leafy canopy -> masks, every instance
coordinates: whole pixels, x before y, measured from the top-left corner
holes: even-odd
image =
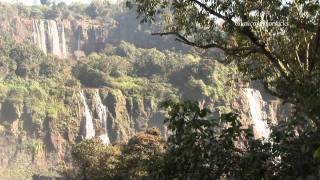
[[[260,1],[218,0],[179,0],[175,1],[167,0],[133,0],[126,3],[131,7],[135,7],[143,22],[150,22],[154,23],[160,21],[164,24],[163,30],[154,34],[161,35],[172,35],[176,36],[176,40],[189,45],[205,49],[212,48],[216,48],[225,52],[227,62],[233,61],[238,64],[239,69],[253,79],[261,79],[270,92],[295,104],[308,116],[317,119],[310,111],[313,112],[320,106],[311,104],[309,99],[319,99],[320,63],[320,2],[317,0],[310,0],[304,1],[296,0],[284,2],[280,0]]]

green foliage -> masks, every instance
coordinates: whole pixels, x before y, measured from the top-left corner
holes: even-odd
[[[34,161],[37,158],[43,158],[44,156],[43,142],[41,140],[37,139],[29,139],[27,140],[21,144],[19,145],[20,150],[23,150],[28,152],[32,154],[33,156]]]
[[[90,3],[90,4],[85,10],[86,15],[87,15],[93,19],[97,18],[98,17],[104,17],[110,13],[110,9],[111,10],[109,2],[104,0],[95,0]]]
[[[48,130],[53,130],[62,134],[70,130],[72,133],[76,131],[77,120],[75,95],[73,97],[74,89],[79,87],[78,81],[71,75],[70,64],[66,61],[61,61],[54,57],[46,55],[29,43],[17,43],[1,35],[0,40],[2,62],[3,64],[1,67],[5,73],[2,74],[2,79],[0,83],[0,103],[4,104],[3,115],[1,120],[1,124],[6,125],[7,133],[10,134],[11,125],[12,121],[18,120],[17,130],[18,135],[26,134],[28,136],[44,138]],[[55,123],[53,127],[48,127],[47,123],[49,120]],[[68,83],[72,81],[73,83]]]
[[[281,179],[319,179],[320,177],[319,173],[320,163],[320,159],[317,158],[317,152],[320,145],[319,140],[319,131],[311,128],[306,129],[308,130],[298,130],[299,136],[296,135],[297,132],[295,128],[298,124],[290,124],[288,129],[282,130],[288,125],[281,122],[279,125],[274,127],[273,132],[272,139],[274,143],[270,152],[272,152],[272,158],[279,157],[279,162],[275,164],[274,170],[275,176]]]
[[[118,47],[110,47],[114,50],[97,53],[92,53],[84,60],[73,68],[73,73],[80,81],[84,86],[93,87],[109,87],[121,89],[127,94],[133,95],[136,94],[145,94],[151,96],[157,96],[176,99],[176,97],[168,96],[170,94],[182,93],[181,98],[185,100],[206,100],[210,101],[213,99],[221,104],[227,103],[232,100],[232,90],[230,86],[236,78],[230,75],[235,69],[227,67],[212,60],[202,60],[196,55],[177,53],[170,51],[161,51],[154,49],[146,49],[136,48],[133,44],[122,42]]]
[[[85,64],[83,65],[79,65],[77,69],[74,70],[74,72],[75,76],[79,79],[81,83],[87,85],[85,86],[94,87],[101,87],[106,85],[106,81],[105,76],[103,72],[100,72],[94,69],[89,67],[89,66]]]
[[[211,112],[207,109],[200,109],[197,103],[186,102],[182,104],[169,101],[168,102],[164,102],[162,106],[168,108],[169,112],[169,118],[165,120],[167,121],[169,130],[173,133],[167,141],[166,153],[164,157],[163,170],[159,176],[168,179],[180,179],[186,177],[194,179],[219,179],[225,177],[231,178],[233,170],[239,168],[237,165],[241,156],[241,149],[235,145],[235,141],[239,140],[240,136],[245,134],[245,130],[241,129],[241,125],[236,114],[226,114],[221,117],[221,119],[213,119],[209,116]]]
[[[309,100],[312,99],[319,99],[319,72],[320,68],[319,57],[320,51],[319,44],[320,32],[319,34],[320,1],[296,1],[284,2],[280,0],[272,1],[244,1],[234,2],[230,0],[218,2],[207,1],[203,2],[197,1],[183,1],[175,3],[168,3],[171,1],[163,1],[157,0],[153,1],[139,0],[134,0],[134,6],[144,21],[151,22],[158,20],[166,24],[164,31],[170,32],[165,34],[177,35],[178,40],[186,44],[206,49],[215,47],[223,51],[226,55],[226,62],[234,62],[241,72],[252,79],[259,79],[268,89],[272,93],[294,104],[298,107],[299,113],[309,117],[310,124],[319,124],[319,116],[309,113],[318,110],[319,104]],[[283,23],[279,26],[275,25],[260,25],[267,22],[271,22]],[[218,19],[223,20],[223,26],[220,25]],[[249,23],[250,25],[241,25],[241,23]],[[255,27],[251,23],[259,23]],[[168,18],[168,13],[170,18],[170,22],[167,22]]]
[[[150,177],[149,168],[153,168],[154,163],[161,158],[164,152],[164,142],[161,137],[158,129],[152,128],[154,129],[149,129],[144,133],[139,133],[132,137],[129,141],[123,148],[121,152],[120,163],[118,169],[118,178],[122,177],[124,179],[141,179],[145,178]]]
[[[118,160],[115,157],[115,150],[113,147],[109,147],[103,144],[102,144],[101,140],[95,139],[83,141],[78,144],[74,146],[71,153],[74,160],[75,165],[79,168],[79,173],[75,179],[93,179],[91,180],[100,179],[110,179],[115,176],[115,172],[116,164]]]
[[[9,102],[14,105],[12,109],[20,111],[19,115],[23,114],[19,120],[20,135],[40,138],[36,141],[42,142],[50,131],[62,135],[69,135],[69,130],[75,135],[78,131],[78,101],[76,94],[80,91],[80,86],[98,88],[109,88],[128,97],[150,98],[154,99],[155,103],[164,99],[171,99],[180,100],[179,93],[188,94],[195,90],[201,95],[197,96],[188,96],[198,100],[205,98],[212,99],[217,88],[213,85],[213,74],[215,70],[209,60],[202,60],[198,55],[186,54],[170,51],[162,51],[155,49],[143,49],[129,43],[123,42],[119,45],[100,52],[92,54],[80,61],[75,65],[69,61],[61,60],[45,54],[29,43],[15,42],[7,38],[1,37],[0,42],[0,94],[0,103]],[[99,142],[86,142],[76,145],[74,153],[75,163],[80,173],[75,173],[76,178],[83,176],[95,179],[116,177],[127,179],[145,178],[159,174],[157,170],[162,171],[163,164],[162,157],[164,149],[163,142],[157,132],[151,130],[144,134],[139,134],[131,139],[129,143],[121,149],[121,156],[111,147],[105,147]],[[87,9],[84,5],[76,4],[67,7],[62,4],[54,5],[50,7],[46,6],[24,7],[27,9],[19,11],[26,17],[54,19],[66,16],[70,19],[84,19],[89,18],[82,13]],[[188,78],[180,87],[170,80],[175,73],[183,70]],[[95,20],[104,22],[100,17],[108,16],[106,11],[108,5],[103,4],[102,9],[96,8],[98,15]],[[36,143],[28,142],[25,147],[35,153],[40,146]],[[214,77],[222,81],[216,86],[220,88],[227,81],[222,77],[226,75],[222,73]],[[6,122],[1,122],[7,131],[11,125]],[[136,30],[145,37],[147,33],[143,30]],[[136,17],[128,12],[127,16]],[[191,67],[196,65],[196,71]],[[41,145],[43,149],[47,145]]]
[[[139,76],[145,77],[149,77],[153,75],[161,75],[165,74],[165,68],[166,70],[165,63],[166,63],[165,58],[166,58],[164,54],[160,52],[155,49],[152,49],[147,51],[142,51],[142,52],[137,58],[136,56],[137,60],[134,64],[134,70],[136,71],[135,73]]]
[[[77,162],[84,167],[94,168],[86,173],[95,173],[87,177],[95,176],[108,177],[104,179],[183,179],[186,177],[193,179],[245,179],[249,180],[264,179],[283,179],[287,180],[292,179],[319,179],[318,169],[320,165],[320,161],[318,157],[319,137],[317,131],[311,131],[302,134],[299,137],[295,136],[296,129],[284,130],[285,124],[275,126],[269,141],[253,139],[252,129],[243,129],[237,115],[232,113],[224,114],[219,118],[216,119],[212,117],[212,113],[207,109],[200,109],[197,103],[188,102],[182,103],[176,103],[172,101],[166,101],[161,106],[167,108],[169,117],[165,120],[171,134],[166,142],[163,141],[158,130],[150,129],[145,133],[138,133],[119,149],[117,145],[108,147],[118,150],[107,157],[117,159],[108,164],[112,169],[111,173],[109,170],[100,171],[104,166],[99,163],[108,150],[101,148],[102,152],[96,150],[103,145],[95,140],[91,140],[82,142],[76,146],[77,149],[73,155]],[[83,172],[81,168],[74,173]],[[83,174],[77,178],[84,177]],[[75,167],[82,167],[78,165]]]
[[[31,8],[30,13],[30,17],[37,18],[35,17],[42,18],[44,15],[43,9],[39,8],[38,8],[34,7],[36,8]]]
[[[55,19],[61,16],[60,11],[56,8],[51,8],[53,9],[48,9],[50,10],[46,11],[45,16],[46,19]],[[56,7],[55,5],[54,7]]]
[[[0,135],[4,135],[6,130],[6,128],[2,125],[0,123]]]
[[[317,157],[319,145],[315,139],[319,136],[320,120],[319,112],[320,102],[319,86],[320,74],[320,40],[320,10],[320,1],[314,1],[233,1],[229,0],[223,1],[181,1],[173,2],[156,0],[152,1],[142,0],[133,0],[134,4],[128,3],[129,7],[134,7],[144,22],[155,22],[159,19],[165,26],[163,35],[175,35],[178,40],[186,44],[206,49],[211,48],[218,48],[226,54],[226,61],[235,63],[240,71],[252,80],[260,80],[269,92],[293,104],[295,111],[293,117],[287,122],[281,123],[275,127],[272,146],[258,142],[250,144],[247,162],[251,169],[241,169],[242,173],[237,173],[243,176],[239,179],[273,179],[319,179],[319,163]],[[258,169],[252,169],[252,159],[260,159]],[[283,23],[279,26],[260,24],[268,22]],[[270,171],[265,177],[255,175]],[[276,157],[280,157],[280,162],[275,163]],[[251,25],[244,25],[240,23],[248,23]],[[215,76],[215,80],[220,79]]]
[[[95,139],[82,141],[74,146],[71,153],[74,161],[75,169],[68,172],[64,172],[67,177],[78,179],[139,179],[149,177],[149,168],[151,167],[155,160],[160,158],[164,151],[164,142],[161,137],[158,129],[150,129],[143,133],[139,133],[130,139],[128,143],[122,147],[118,145],[108,146],[102,144],[101,140]]]

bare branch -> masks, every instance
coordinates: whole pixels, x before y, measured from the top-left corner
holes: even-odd
[[[299,43],[296,47],[295,45],[295,51],[296,59],[298,62],[301,69],[304,70],[304,68],[301,62],[300,57],[298,52],[299,50],[299,45],[300,45]]]
[[[195,3],[208,12],[213,15],[221,19],[222,19],[227,22],[233,26],[235,26],[235,24],[232,20],[232,19],[225,16],[220,13],[217,12],[212,9],[205,4],[200,2],[201,1],[195,0],[190,0]]]
[[[308,72],[309,68],[309,58],[310,46],[310,42],[307,41],[306,37],[304,38],[306,45],[306,69]]]
[[[243,53],[248,54],[261,51],[257,48],[253,46],[253,47],[244,46],[242,47],[235,47],[229,48],[215,43],[203,44],[196,43],[189,40],[178,32],[165,32],[163,33],[152,33],[152,35],[158,35],[162,36],[167,35],[173,35],[177,37],[176,40],[187,45],[193,46],[196,47],[203,49],[207,49],[214,48],[220,49],[227,53],[229,55],[235,55],[239,53]]]
[[[253,44],[257,45],[261,50],[261,51],[276,67],[283,76],[283,77],[287,78],[287,75],[285,71],[281,65],[281,60],[278,59],[273,53],[268,50],[265,44],[265,43],[259,41],[258,37],[254,34],[250,27],[246,26],[242,28],[241,32],[242,34],[247,36]],[[286,67],[287,69],[289,68],[287,67]]]

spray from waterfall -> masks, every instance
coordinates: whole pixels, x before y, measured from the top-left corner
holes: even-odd
[[[251,117],[254,127],[254,134],[256,138],[265,138],[265,139],[269,138],[270,134],[270,130],[268,125],[266,121],[265,122],[263,117],[265,112],[264,111],[264,102],[262,98],[261,93],[257,90],[249,88],[243,89],[249,104]]]
[[[110,142],[107,129],[107,109],[105,105],[102,102],[99,92],[98,88],[95,92],[94,98],[95,104],[95,108],[99,119],[101,123],[102,127],[104,131],[104,133],[103,134],[99,136],[105,145],[106,144],[110,144]]]
[[[84,131],[82,135],[83,135],[85,139],[90,139],[95,137],[95,131],[93,123],[93,118],[87,102],[87,99],[83,91],[82,92],[81,90],[80,95],[84,108],[83,116],[84,118]]]

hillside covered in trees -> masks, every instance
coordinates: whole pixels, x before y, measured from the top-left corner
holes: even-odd
[[[112,4],[107,1],[95,0],[90,4],[73,3],[69,4],[43,0],[40,5],[28,6],[21,4],[0,3],[0,179],[83,179],[87,180],[120,179],[259,179],[319,179],[320,146],[319,135],[319,71],[320,33],[319,28],[320,6],[318,1],[307,2],[293,1],[288,2],[274,1],[267,3],[240,1],[157,1],[137,0]],[[287,26],[240,26],[239,22],[260,22],[256,14],[257,9],[271,21],[285,21]],[[296,5],[306,15],[300,18],[301,13],[296,10]]]
[[[189,48],[170,40],[157,37],[149,37],[153,27],[145,25],[140,25],[134,12],[114,5],[94,4],[87,6],[80,4],[73,4],[69,6],[62,3],[57,4],[38,6],[32,6],[1,4],[0,73],[0,100],[1,168],[1,179],[27,179],[36,174],[48,176],[58,176],[60,171],[70,166],[73,161],[70,152],[75,143],[95,137],[103,137],[104,143],[111,144],[124,144],[137,133],[143,132],[152,127],[158,127],[161,131],[161,138],[168,136],[166,128],[163,124],[166,112],[158,106],[161,102],[169,99],[177,101],[184,100],[204,101],[219,113],[231,108],[231,96],[235,90],[232,83],[226,84],[238,78],[232,74],[234,67],[228,68],[217,62],[207,58],[202,58],[196,53],[187,52]],[[215,105],[207,103],[215,100]],[[39,38],[45,43],[39,44]],[[155,41],[163,42],[159,46]],[[113,23],[112,27],[105,25]],[[62,28],[64,35],[62,39]]]

